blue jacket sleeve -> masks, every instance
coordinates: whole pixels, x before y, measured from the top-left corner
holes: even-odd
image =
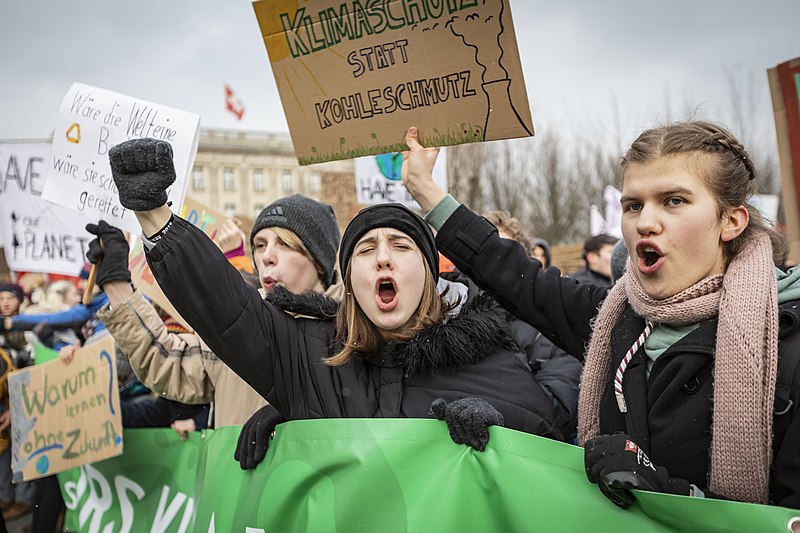
[[[67,329],[73,327],[78,327],[94,316],[99,309],[109,301],[107,297],[103,292],[90,302],[89,305],[79,304],[67,310],[59,312],[42,314],[22,314],[12,317],[12,331],[27,331],[31,330],[38,324],[46,321],[51,328],[56,329]]]

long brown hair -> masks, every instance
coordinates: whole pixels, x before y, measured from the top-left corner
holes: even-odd
[[[753,160],[743,146],[730,131],[719,125],[703,121],[675,123],[644,131],[633,143],[623,158],[621,165],[623,180],[628,167],[633,164],[650,162],[669,155],[697,154],[696,170],[702,177],[715,199],[719,217],[737,207],[743,206],[749,211],[749,224],[739,236],[724,244],[725,261],[730,261],[744,246],[751,239],[760,232],[766,232],[771,238],[773,249],[773,259],[778,266],[784,261],[788,252],[787,241],[769,226],[761,214],[748,200],[756,191],[756,170]]]
[[[354,356],[369,356],[378,351],[385,342],[400,341],[408,341],[428,327],[442,322],[450,308],[444,301],[443,296],[439,294],[436,281],[431,272],[427,261],[422,261],[425,269],[423,291],[419,305],[412,317],[412,326],[399,333],[389,332],[384,334],[365,314],[356,300],[352,286],[352,260],[348,263],[344,277],[345,293],[339,308],[336,319],[337,340],[341,343],[342,349],[335,355],[324,359],[325,363],[332,366],[340,366],[346,363]]]

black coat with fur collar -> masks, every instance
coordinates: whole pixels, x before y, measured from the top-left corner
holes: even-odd
[[[324,364],[321,359],[338,352],[334,327],[335,302],[315,294],[296,296],[278,289],[265,301],[254,288],[250,288],[209,239],[196,228],[176,217],[172,228],[147,255],[153,273],[170,301],[217,355],[288,419],[352,417],[357,418],[388,417],[430,418],[429,409],[434,399],[442,397],[448,402],[473,395],[487,400],[504,415],[506,427],[549,437],[561,438],[553,423],[553,404],[514,349],[506,315],[490,298],[472,297],[456,316],[417,335],[412,341],[387,346],[383,351],[366,358],[355,358],[339,368]]]

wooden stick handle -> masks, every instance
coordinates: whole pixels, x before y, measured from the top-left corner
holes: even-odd
[[[88,305],[92,298],[93,291],[96,281],[97,271],[102,263],[102,257],[100,257],[97,262],[93,264],[88,278],[86,287],[83,295],[82,302],[84,305]],[[99,240],[100,246],[103,252],[105,248],[102,240]]]
[[[96,281],[97,271],[102,261],[102,258],[95,264],[93,264],[89,275],[83,296],[82,301],[83,305],[88,305],[92,299],[92,295],[93,291]]]

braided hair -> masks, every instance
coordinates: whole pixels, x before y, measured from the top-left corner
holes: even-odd
[[[644,131],[632,144],[622,160],[621,167],[624,179],[626,169],[632,164],[649,162],[665,156],[687,154],[698,154],[697,170],[704,179],[715,200],[719,217],[732,208],[743,206],[748,210],[750,219],[747,228],[738,236],[724,245],[725,256],[728,261],[737,254],[749,240],[762,231],[769,235],[773,245],[773,258],[776,264],[781,264],[788,253],[788,247],[785,239],[774,231],[755,207],[749,203],[750,197],[756,192],[757,174],[753,160],[744,147],[732,133],[720,125],[703,121],[692,121],[675,123]]]

